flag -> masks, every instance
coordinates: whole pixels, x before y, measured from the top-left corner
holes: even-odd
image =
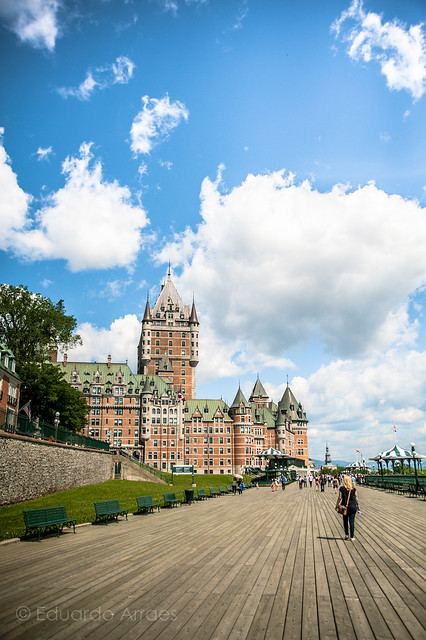
[[[396,431],[396,427],[397,426],[393,425],[393,429],[396,434],[397,429]]]
[[[184,402],[185,400],[185,399],[184,395],[180,392],[178,392],[177,397],[178,395],[178,400]]]
[[[20,411],[24,411],[30,421],[31,419],[31,412],[30,401],[28,401],[25,405],[21,407]]]
[[[362,453],[358,450],[356,450],[357,453]]]

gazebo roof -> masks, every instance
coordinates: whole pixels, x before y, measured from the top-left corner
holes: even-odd
[[[379,454],[373,458],[368,458],[371,460],[377,461],[380,459],[385,460],[409,460],[413,459],[413,454],[411,451],[403,449],[396,444],[390,449],[386,451]],[[426,458],[426,456],[416,452],[415,455],[416,459],[421,459]]]
[[[270,448],[260,454],[260,455],[265,456],[284,456],[285,454],[277,450],[272,447],[270,447]]]

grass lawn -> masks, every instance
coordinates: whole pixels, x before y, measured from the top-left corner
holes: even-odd
[[[23,510],[57,506],[65,506],[69,518],[76,519],[78,523],[85,523],[94,521],[95,517],[94,502],[111,499],[119,499],[121,509],[128,509],[130,514],[137,510],[136,500],[137,496],[151,495],[155,503],[163,505],[162,494],[173,491],[178,499],[183,499],[185,489],[190,489],[192,480],[191,474],[181,476],[174,476],[174,486],[150,482],[122,480],[109,480],[103,483],[58,492],[35,499],[14,504],[0,507],[0,540],[24,536],[25,528],[22,514]],[[197,487],[202,488],[214,487],[218,489],[220,485],[231,485],[233,475],[206,475],[195,475],[194,479]],[[251,483],[248,476],[243,479],[246,486]]]

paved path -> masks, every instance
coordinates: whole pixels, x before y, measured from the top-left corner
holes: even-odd
[[[395,639],[426,639],[425,589],[426,567],[426,501],[361,487],[359,492],[362,514],[356,517],[356,542],[344,542],[342,520],[333,509],[336,497],[332,488],[322,493],[292,485],[273,494],[269,488],[251,489],[242,496],[226,496],[145,516],[133,516],[112,524],[78,527],[76,536],[71,531],[36,542],[18,542],[0,546],[0,636],[6,638],[69,639],[220,640],[270,640]]]

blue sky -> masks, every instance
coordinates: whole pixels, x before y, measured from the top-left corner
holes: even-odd
[[[327,441],[333,458],[355,460],[357,448],[366,459],[393,444],[395,423],[399,444],[426,453],[426,347],[424,314],[426,271],[426,133],[426,8],[423,0],[332,0],[299,2],[250,0],[0,0],[1,93],[0,114],[0,265],[3,281],[65,301],[66,311],[76,317],[84,345],[68,354],[69,359],[126,361],[135,372],[140,322],[148,293],[153,304],[171,261],[174,282],[187,304],[194,296],[201,325],[197,396],[233,400],[239,383],[248,397],[258,375],[275,402],[281,398],[287,379],[310,418],[309,444],[311,457],[323,458]]]

